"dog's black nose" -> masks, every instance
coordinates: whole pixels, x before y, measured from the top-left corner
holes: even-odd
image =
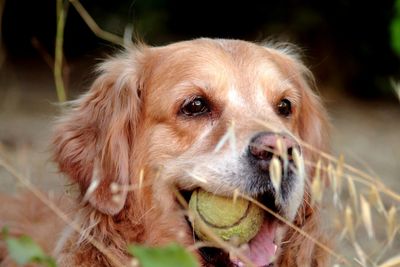
[[[269,164],[273,156],[275,155],[280,158],[284,156],[281,154],[285,153],[288,159],[288,160],[292,160],[292,154],[294,148],[299,148],[297,142],[291,137],[287,135],[269,132],[262,132],[255,135],[251,140],[249,146],[249,151],[250,157],[252,157],[255,162],[262,171],[269,171]],[[279,148],[278,141],[279,139],[282,147]]]

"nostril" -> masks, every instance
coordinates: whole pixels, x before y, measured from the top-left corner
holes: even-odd
[[[260,158],[258,159],[265,160],[271,160],[274,154],[275,153],[269,152],[271,151],[264,150],[264,151],[260,153],[258,157]]]
[[[291,147],[290,146],[287,150],[287,154],[289,159],[292,159],[293,155],[293,148]]]
[[[254,144],[249,146],[250,153],[256,158],[260,160],[271,160],[274,154],[274,148],[270,146],[263,146]]]
[[[292,161],[293,159],[294,149],[299,150],[300,148],[296,141],[288,135],[268,132],[260,132],[253,137],[250,141],[248,148],[249,155],[256,160],[257,167],[260,164],[267,167],[272,158],[275,156],[283,160],[287,160]]]

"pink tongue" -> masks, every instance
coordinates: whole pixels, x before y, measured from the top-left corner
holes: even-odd
[[[250,241],[248,250],[244,251],[244,255],[256,266],[265,266],[271,263],[275,254],[277,247],[273,242],[275,235],[276,225],[271,225],[266,222],[265,221],[260,230],[256,236]],[[244,266],[244,264],[240,262],[235,262],[239,266]]]

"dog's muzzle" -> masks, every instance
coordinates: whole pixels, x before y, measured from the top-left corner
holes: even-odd
[[[270,132],[261,132],[252,137],[248,146],[248,150],[245,157],[247,162],[247,168],[249,172],[246,191],[253,196],[259,196],[264,199],[264,203],[266,204],[276,199],[277,193],[281,196],[282,200],[286,199],[290,193],[292,187],[296,176],[294,168],[293,155],[294,148],[295,149],[300,152],[300,146],[293,138],[285,134],[282,134]],[[281,176],[281,184],[278,192],[275,189],[272,184],[270,174],[270,167],[272,160],[275,156],[280,161],[282,169]],[[274,203],[278,205],[279,207],[279,203]]]

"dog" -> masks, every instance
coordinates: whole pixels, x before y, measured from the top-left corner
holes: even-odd
[[[131,259],[127,252],[127,244],[135,243],[151,246],[159,246],[175,242],[190,248],[197,240],[185,210],[177,198],[177,192],[187,200],[195,189],[200,188],[218,195],[231,196],[239,192],[255,199],[285,220],[323,243],[327,240],[319,225],[318,207],[311,205],[309,184],[320,151],[327,151],[329,136],[327,115],[318,96],[313,92],[314,78],[293,48],[286,44],[258,44],[237,40],[213,39],[202,38],[158,47],[151,47],[140,44],[104,61],[99,67],[97,77],[87,93],[71,103],[72,107],[56,124],[53,142],[54,159],[62,173],[79,186],[79,197],[67,205],[72,211],[73,223],[81,232],[69,225],[61,229],[58,222],[46,235],[42,230],[39,237],[32,228],[28,234],[46,244],[46,248],[53,248],[59,266],[109,266],[128,265]],[[250,241],[244,254],[256,266],[327,266],[329,254],[314,242],[266,211],[262,230]],[[243,262],[229,256],[228,252],[218,248],[203,247],[194,251],[201,266],[244,266]],[[279,144],[287,158],[277,157],[287,168],[282,174],[280,186],[274,187],[269,171],[272,160],[276,157]],[[305,159],[304,176],[296,171],[294,158],[299,155]],[[1,219],[10,223],[11,218],[0,211]],[[52,221],[55,216],[46,211],[46,222]],[[64,200],[53,200],[60,208],[66,205]]]

